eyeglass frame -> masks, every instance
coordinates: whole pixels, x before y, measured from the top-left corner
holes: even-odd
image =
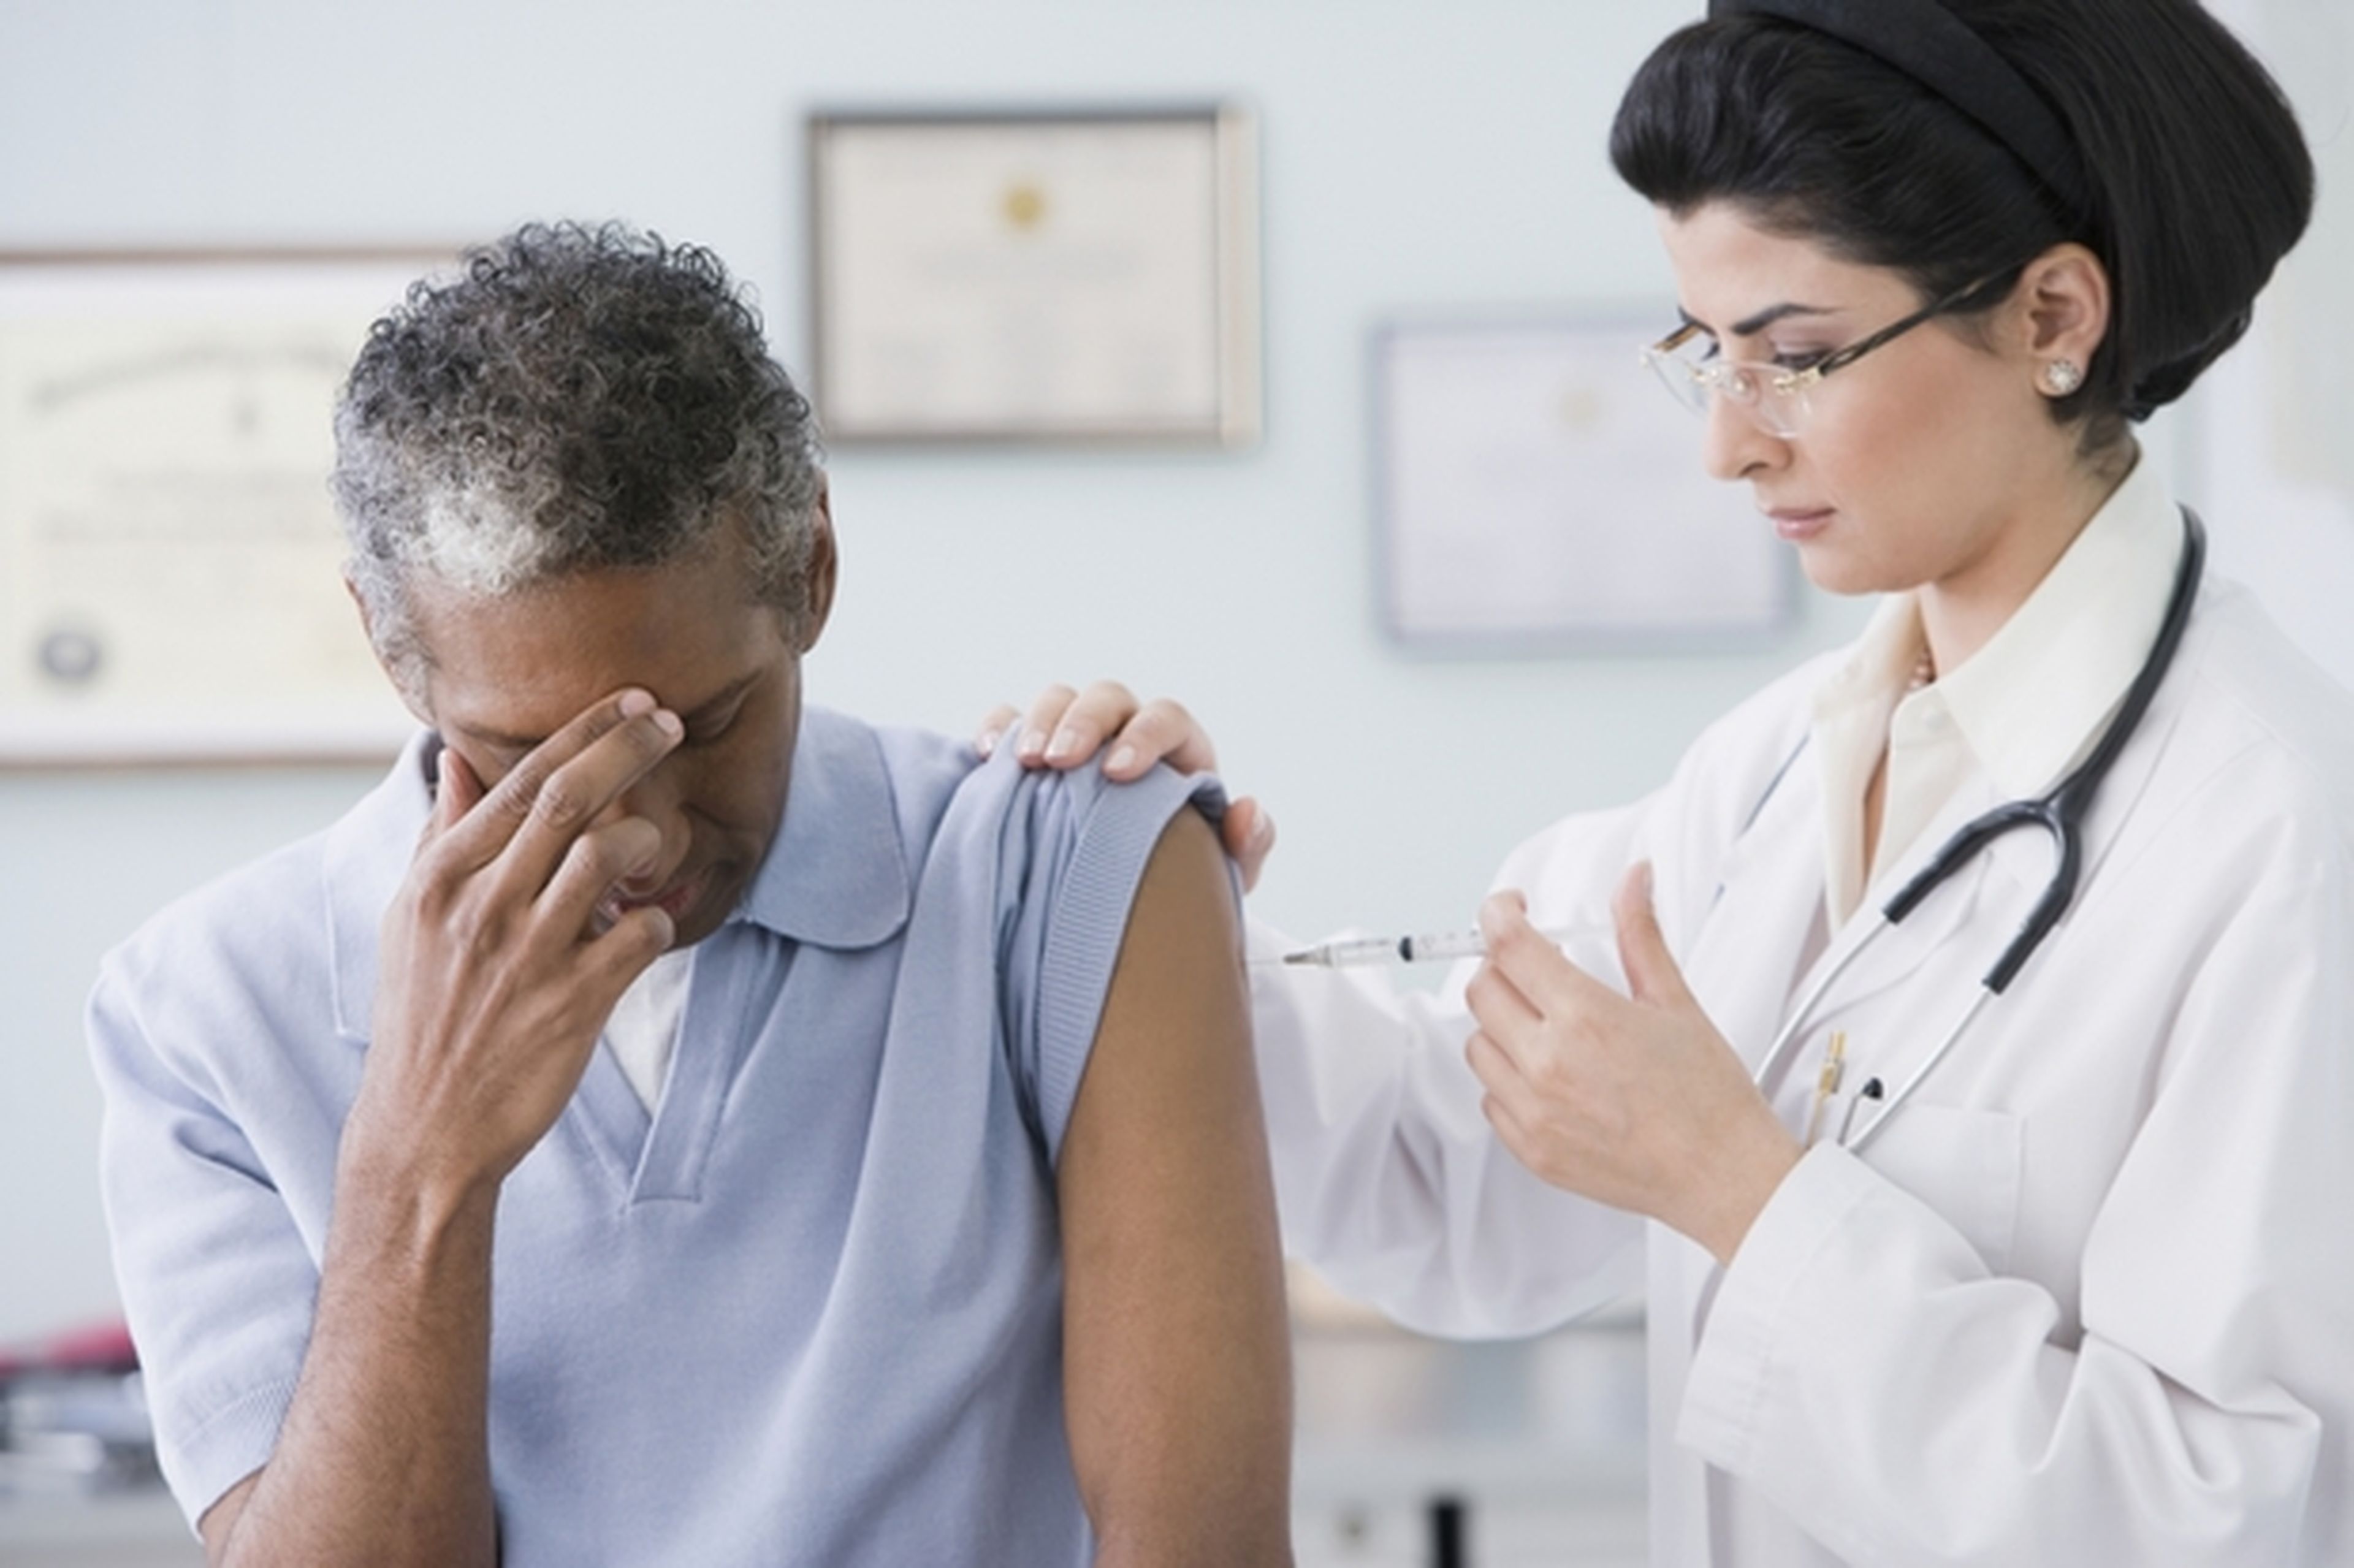
[[[1850,344],[1829,352],[1809,365],[1793,369],[1761,361],[1725,360],[1696,365],[1676,356],[1675,350],[1709,329],[1689,318],[1680,327],[1642,351],[1641,356],[1681,404],[1697,413],[1706,413],[1710,394],[1728,395],[1764,431],[1784,440],[1797,440],[1799,419],[1766,422],[1766,395],[1795,401],[1803,414],[1802,395],[1829,376],[1932,319],[1952,312],[2013,270],[2007,269],[1982,276],[1908,315]],[[1747,400],[1725,390],[1726,376],[1737,369],[1771,374],[1771,383]],[[1699,390],[1698,399],[1685,397],[1675,377]]]

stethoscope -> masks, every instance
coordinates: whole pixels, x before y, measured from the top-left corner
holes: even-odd
[[[1996,806],[1960,828],[1883,906],[1868,932],[1812,984],[1784,1023],[1753,1076],[1762,1090],[1783,1069],[1814,1009],[1859,956],[1890,927],[1901,923],[1988,843],[2015,829],[2031,826],[2044,829],[2054,842],[2055,860],[2048,883],[2020,929],[1985,977],[1967,1008],[1924,1060],[1896,1087],[1878,1099],[1879,1109],[1839,1139],[1850,1150],[1862,1149],[1947,1054],[1988,1002],[2004,991],[2062,918],[2075,895],[2083,865],[2083,823],[2095,795],[2138,726],[2175,658],[2188,624],[2203,568],[2206,535],[2197,515],[2184,508],[2185,542],[2165,616],[2152,650],[2095,748],[2045,795]],[[1789,768],[1787,761],[1767,789],[1767,799]],[[1750,820],[1763,812],[1763,800]]]

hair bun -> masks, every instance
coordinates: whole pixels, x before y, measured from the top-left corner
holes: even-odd
[[[2221,328],[2190,351],[2148,368],[2127,390],[2119,410],[2128,418],[2138,423],[2158,409],[2179,399],[2208,366],[2237,343],[2247,331],[2253,320],[2253,307],[2243,307],[2226,320]]]

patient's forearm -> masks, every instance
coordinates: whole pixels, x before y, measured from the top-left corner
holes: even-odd
[[[313,1334],[296,1394],[271,1459],[206,1515],[202,1531],[214,1568],[492,1568],[499,1557],[485,1434],[494,1185],[436,1198],[366,1162],[346,1159],[328,1246]]]

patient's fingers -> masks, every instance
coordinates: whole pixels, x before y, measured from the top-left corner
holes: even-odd
[[[678,722],[644,692],[633,689],[599,701],[529,753],[438,838],[431,848],[436,861],[462,876],[501,862],[525,900],[535,896],[567,848],[624,789],[662,760],[679,740]]]

